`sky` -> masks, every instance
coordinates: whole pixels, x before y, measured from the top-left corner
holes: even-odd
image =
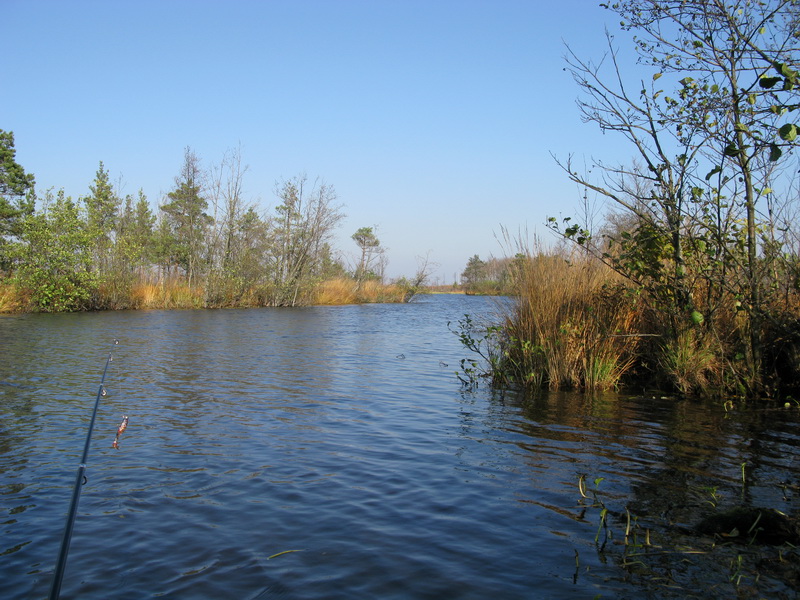
[[[155,210],[180,172],[185,148],[190,146],[205,167],[218,164],[229,149],[239,148],[245,166],[244,193],[263,213],[274,209],[276,183],[302,174],[334,186],[345,216],[335,234],[334,247],[353,265],[358,249],[350,237],[359,227],[374,227],[388,256],[388,277],[413,276],[424,256],[432,266],[432,282],[452,283],[475,253],[484,259],[516,252],[501,240],[505,229],[515,238],[553,240],[544,225],[548,216],[575,215],[582,194],[554,162],[573,153],[578,161],[627,153],[622,146],[582,120],[575,102],[580,91],[564,67],[565,43],[581,57],[600,58],[606,49],[605,28],[613,32],[618,20],[594,0],[271,0],[57,0],[0,0],[5,58],[0,63],[0,129],[14,132],[18,163],[36,176],[37,190],[62,189],[74,199],[87,194],[101,160],[124,195],[144,192]]]

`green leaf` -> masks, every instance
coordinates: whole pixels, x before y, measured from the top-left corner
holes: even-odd
[[[778,77],[772,77],[762,76],[759,80],[759,84],[761,88],[765,89],[769,89],[773,87],[782,81],[782,78]]]
[[[655,73],[653,76],[653,81],[654,81],[660,78],[664,74],[660,73]]]
[[[775,68],[779,71],[782,76],[793,81],[796,80],[798,73],[792,69],[785,63],[779,63],[774,63]]]
[[[701,325],[704,321],[704,316],[699,311],[695,310],[691,312],[691,318],[692,320],[695,325]]]
[[[796,138],[798,133],[798,129],[795,124],[787,123],[782,126],[778,131],[781,138],[786,141],[793,142]]]
[[[733,143],[731,143],[727,146],[726,146],[723,152],[725,156],[734,157],[738,156],[742,151]]]
[[[706,181],[707,181],[716,174],[722,171],[722,167],[720,166],[715,166],[705,177]]]
[[[781,158],[782,154],[782,150],[778,145],[774,143],[770,145],[770,152],[769,161],[775,162]]]

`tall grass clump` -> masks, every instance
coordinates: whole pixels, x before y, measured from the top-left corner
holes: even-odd
[[[315,296],[314,303],[320,305],[339,305],[356,303],[357,281],[347,278],[336,278],[321,283],[316,291]]]
[[[635,289],[627,286],[606,266],[582,253],[548,252],[540,251],[521,262],[516,274],[516,299],[501,312],[500,323],[477,333],[478,329],[469,317],[459,323],[460,330],[456,331],[465,345],[482,356],[488,364],[485,374],[474,360],[461,363],[467,377],[461,380],[473,384],[480,375],[490,378],[495,386],[517,385],[527,388],[603,390],[616,387],[637,362],[637,351],[641,337],[638,330],[640,318],[638,298]]]
[[[11,282],[0,282],[0,313],[10,313],[22,311],[29,303],[29,299],[25,298],[21,290]]]
[[[132,308],[159,309],[181,309],[200,308],[204,307],[204,293],[202,289],[190,287],[187,283],[178,279],[164,279],[157,282],[142,281],[132,286],[130,303]]]
[[[719,354],[708,336],[699,336],[695,329],[688,329],[678,334],[676,338],[668,340],[662,345],[658,363],[660,372],[669,378],[672,387],[685,394],[696,392],[701,392],[710,388],[719,386],[720,368]]]
[[[404,301],[406,291],[403,287],[396,284],[385,284],[378,280],[359,281],[353,278],[339,277],[322,282],[315,291],[312,303],[320,305],[337,305],[367,303],[396,303]]]
[[[519,275],[517,301],[505,316],[503,324],[504,333],[502,359],[502,368],[523,384],[550,388],[606,389],[615,387],[635,362],[638,339],[636,332],[638,317],[636,295],[606,267],[577,253],[573,256],[539,253],[526,261]]]

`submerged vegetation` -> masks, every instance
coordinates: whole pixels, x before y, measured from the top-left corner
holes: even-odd
[[[796,156],[800,42],[800,5],[795,1],[649,0],[603,5],[620,17],[623,31],[631,33],[645,80],[626,79],[610,34],[608,51],[601,61],[587,61],[568,51],[567,64],[582,94],[578,103],[585,121],[628,141],[634,157],[628,165],[596,160],[582,174],[570,158],[557,161],[567,177],[585,190],[585,218],[549,217],[548,225],[571,249],[525,251],[513,284],[519,301],[498,326],[480,330],[463,322],[456,333],[487,360],[485,372],[473,364],[464,378],[469,386],[485,375],[496,384],[532,387],[602,389],[634,381],[666,385],[682,393],[721,392],[753,397],[774,395],[800,387],[800,258],[796,228],[798,185]],[[606,203],[608,213],[604,223],[594,224],[591,195]]]
[[[235,307],[406,301],[420,289],[428,274],[425,267],[411,280],[385,285],[383,249],[372,228],[362,228],[352,237],[363,253],[357,266],[351,273],[329,244],[334,230],[344,215],[333,186],[321,181],[310,182],[304,174],[278,183],[274,192],[278,201],[271,214],[261,214],[243,195],[244,168],[238,150],[227,153],[220,164],[204,171],[197,156],[187,147],[179,176],[155,213],[143,193],[121,198],[110,181],[109,173],[101,161],[88,195],[75,201],[61,190],[35,195],[34,178],[15,161],[14,134],[0,130],[0,312],[35,311],[51,312],[104,309]]]

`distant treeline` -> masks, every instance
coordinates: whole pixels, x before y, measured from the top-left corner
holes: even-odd
[[[59,190],[36,195],[33,175],[16,162],[13,133],[0,130],[0,310],[62,311],[165,307],[293,306],[317,302],[402,301],[414,293],[427,275],[419,272],[415,281],[402,280],[391,286],[383,286],[382,275],[371,268],[383,251],[371,228],[361,228],[353,238],[363,252],[358,266],[351,274],[331,246],[332,234],[344,215],[332,185],[300,175],[277,184],[275,191],[278,202],[271,214],[262,214],[243,196],[243,180],[246,170],[238,150],[227,152],[220,164],[203,171],[196,155],[187,147],[179,176],[155,213],[141,190],[136,197],[118,195],[102,161],[87,194],[76,201]]]
[[[484,260],[476,254],[469,259],[465,268],[461,275],[461,287],[465,293],[477,295],[512,295],[517,294],[519,279],[527,257],[525,253],[519,253],[514,258],[504,257],[499,258],[491,257]]]

